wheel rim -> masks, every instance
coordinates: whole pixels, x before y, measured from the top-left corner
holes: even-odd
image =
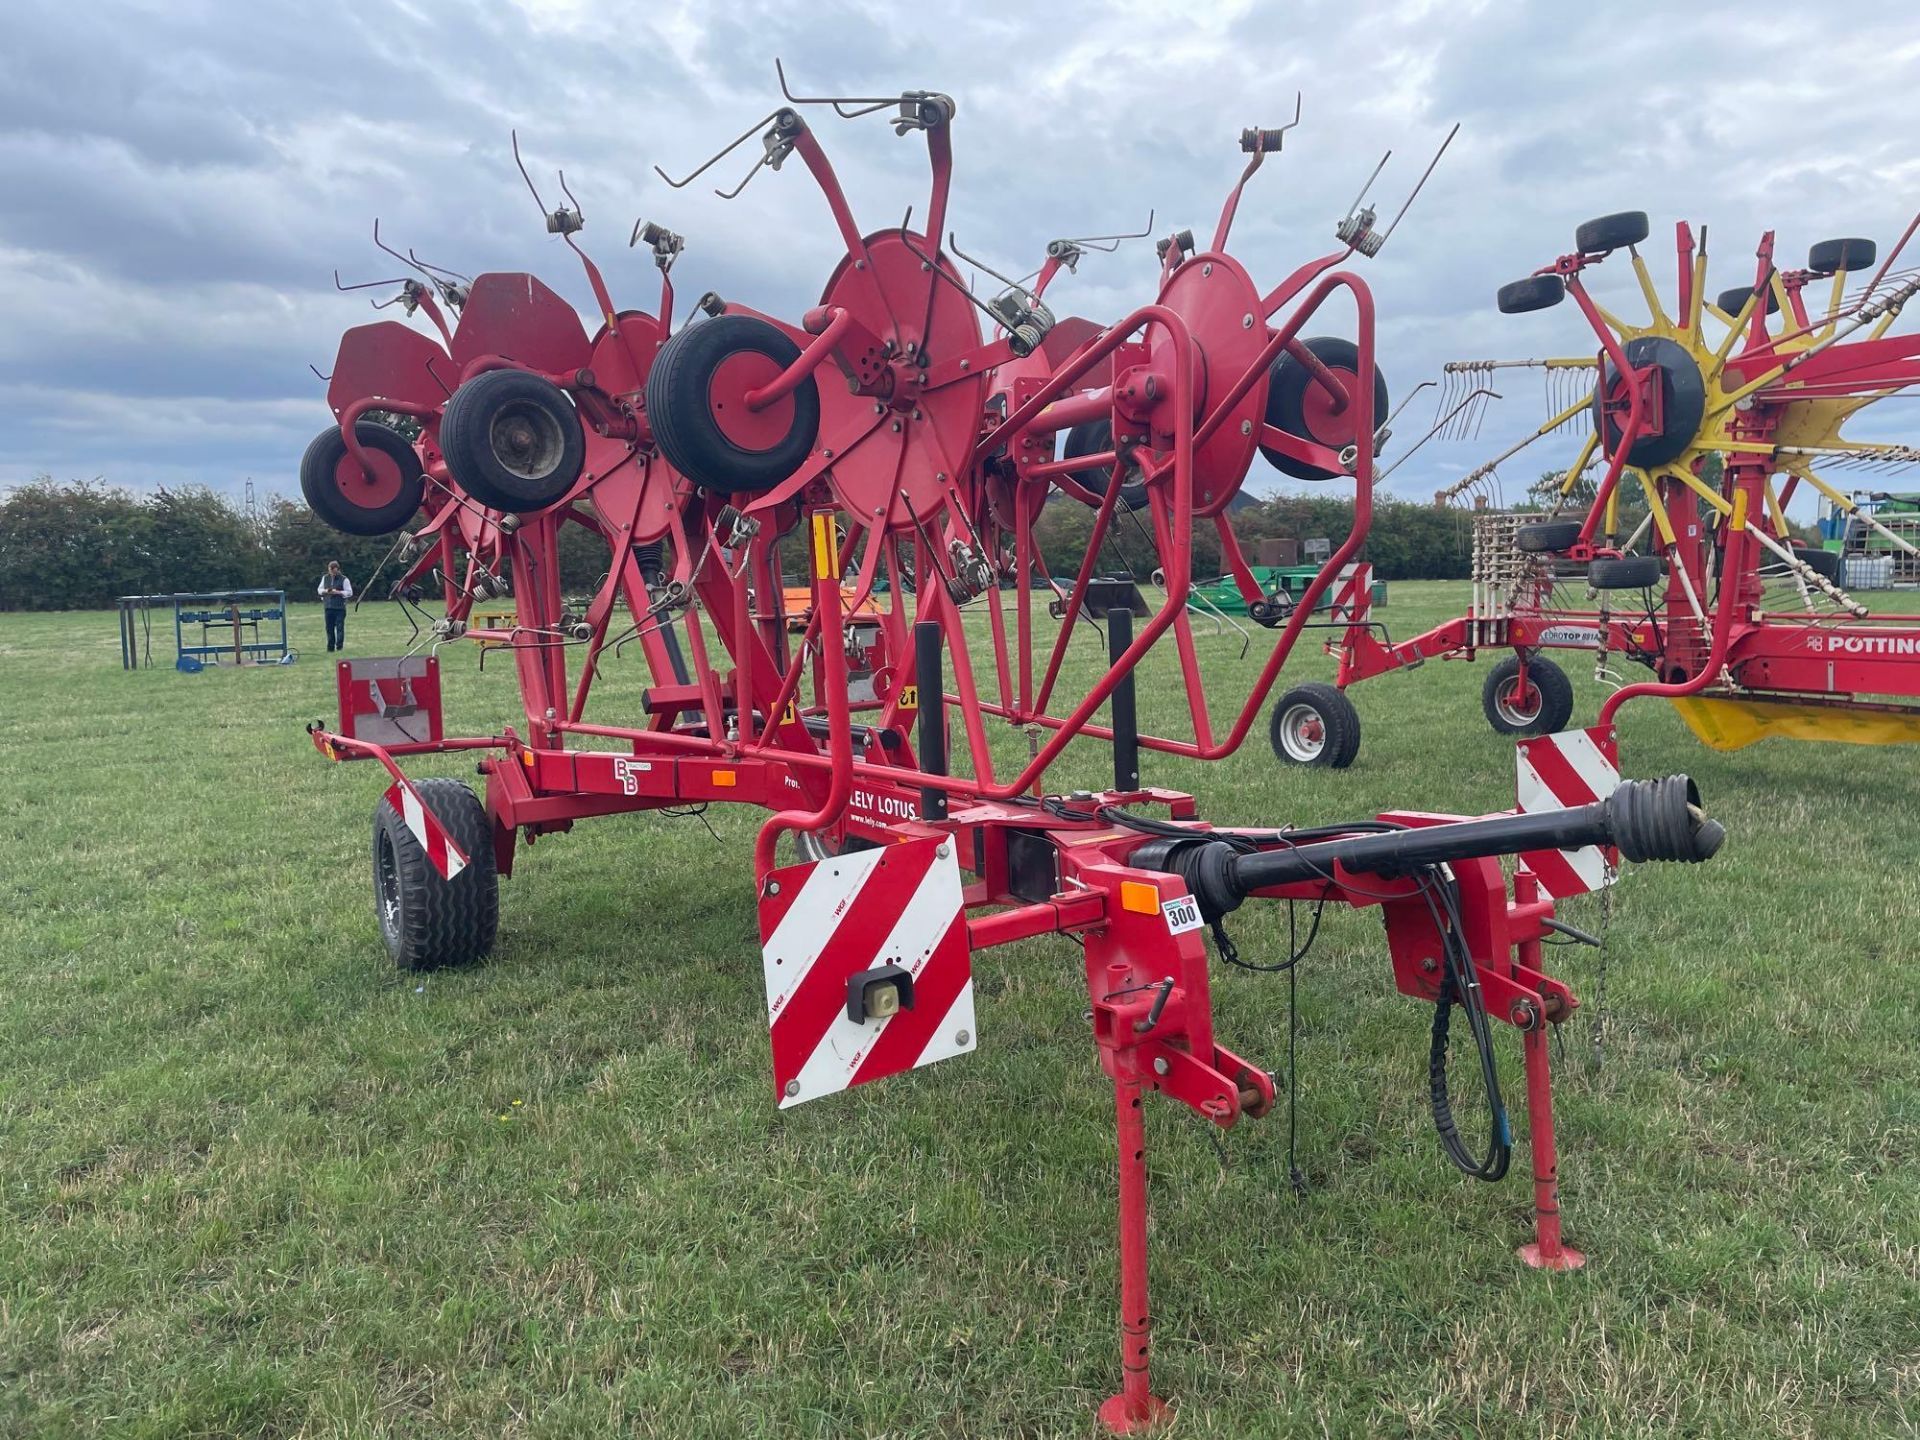
[[[1522,688],[1520,677],[1514,675],[1502,685],[1495,698],[1495,707],[1502,720],[1511,725],[1524,726],[1534,723],[1539,717],[1543,704],[1543,697],[1538,687],[1530,684]]]
[[[512,402],[502,406],[489,424],[489,442],[494,458],[508,473],[522,480],[536,481],[545,479],[557,469],[565,450],[565,437],[558,418],[544,408],[525,402]]]
[[[1339,410],[1335,409],[1335,398],[1311,378],[1302,397],[1301,412],[1308,438],[1322,445],[1338,449],[1355,440],[1355,408],[1352,399],[1358,390],[1357,375],[1346,368],[1330,366],[1329,371],[1348,391],[1349,403]]]
[[[379,834],[376,855],[376,874],[377,906],[382,932],[389,942],[396,942],[400,932],[400,886],[397,857],[390,837],[383,831]]]
[[[404,487],[405,479],[397,462],[384,451],[369,445],[362,445],[370,463],[364,471],[350,451],[344,451],[334,467],[334,484],[348,504],[358,509],[378,511],[398,499]]]
[[[796,403],[791,392],[756,412],[747,407],[747,393],[773,383],[784,371],[778,360],[755,351],[741,350],[726,356],[715,368],[708,385],[708,406],[715,426],[726,440],[749,453],[775,449],[792,430]]]
[[[1324,719],[1316,709],[1309,704],[1297,703],[1283,712],[1278,732],[1283,750],[1290,759],[1310,764],[1323,753],[1326,745],[1326,728]]]

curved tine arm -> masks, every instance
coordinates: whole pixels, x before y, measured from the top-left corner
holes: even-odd
[[[410,262],[423,271],[445,276],[464,282],[471,283],[472,276],[451,269],[420,260],[410,246],[406,255]]]
[[[510,143],[515,162],[529,191],[543,215],[548,213],[543,200],[533,182],[521,156],[517,139],[517,130],[510,130]]]
[[[320,372],[316,367],[309,363],[308,368],[319,379],[324,383],[330,383],[332,379],[331,375]]]
[[[337,290],[348,292],[373,288],[383,288],[391,285],[407,283],[408,277],[397,277],[347,285],[340,280],[339,273],[336,268],[333,273]]]
[[[1152,233],[1157,211],[1150,208],[1149,218],[1142,231],[1073,237],[1064,237],[1056,243],[1076,246],[1085,249],[1093,249],[1108,253],[1116,251],[1121,242],[1129,239],[1148,238]]]
[[[1442,142],[1432,159],[1382,236],[1374,254],[1387,242],[1412,205],[1460,129],[1460,123],[1456,122]]]
[[[966,254],[957,244],[956,232],[948,232],[948,248],[960,259],[1000,281],[1011,289],[1024,291],[1024,284],[1001,273],[977,258]]]
[[[394,258],[410,265],[424,275],[429,275],[428,271],[415,260],[411,259],[409,255],[403,255],[383,241],[380,234],[380,220],[376,215],[373,225],[373,241],[376,247]]]
[[[1473,390],[1432,425],[1422,437],[1379,475],[1376,480],[1383,482],[1437,434],[1446,428],[1455,418],[1469,407],[1486,399],[1499,400],[1503,398],[1498,392],[1482,387]],[[1435,382],[1424,382],[1429,386]]]
[[[789,86],[780,57],[775,57],[776,74],[783,96],[792,104],[831,105],[841,118],[857,118],[899,103],[905,98],[904,94],[883,97],[841,96],[804,96],[794,94]]]
[[[977,309],[997,326],[1004,326],[1004,320],[982,301],[961,281],[941,266],[936,256],[928,255],[911,239],[909,227],[913,208],[909,207],[903,219],[901,230],[901,242],[908,251],[928,267],[930,273],[949,284],[961,294]]]
[[[557,174],[559,184],[568,201],[572,206],[575,214],[584,224],[584,210],[571,191],[565,178],[564,169],[558,169]]]
[[[657,175],[672,188],[684,188],[731,152],[750,139],[764,127],[779,117],[781,111],[775,110],[755,122],[738,136],[684,177],[677,180],[671,177],[657,164],[652,167]]]
[[[767,168],[770,163],[770,155],[764,155],[758,159],[739,183],[730,190],[722,190],[716,187],[714,193],[724,200],[730,200],[739,196],[763,168]]]

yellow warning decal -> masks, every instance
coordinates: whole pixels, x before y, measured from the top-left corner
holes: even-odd
[[[837,564],[837,550],[835,529],[831,512],[822,510],[815,513],[812,520],[812,543],[815,579],[828,581],[834,577]]]

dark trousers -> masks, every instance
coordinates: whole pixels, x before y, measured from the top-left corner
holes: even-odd
[[[328,606],[324,612],[327,643],[327,650],[331,652],[344,649],[346,612],[344,607],[337,609]]]

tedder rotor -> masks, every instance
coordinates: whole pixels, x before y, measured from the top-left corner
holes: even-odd
[[[1458,362],[1447,367],[1455,392],[1512,366],[1543,369],[1565,403],[1532,434],[1436,495],[1438,502],[1475,501],[1472,602],[1467,615],[1395,644],[1358,608],[1337,647],[1339,687],[1439,658],[1512,651],[1487,674],[1482,700],[1490,723],[1500,732],[1539,736],[1564,729],[1574,704],[1568,677],[1543,652],[1562,648],[1593,652],[1596,678],[1611,688],[1596,727],[1610,736],[1620,708],[1634,698],[1667,698],[1708,746],[1731,750],[1769,736],[1863,743],[1920,741],[1920,614],[1875,613],[1844,587],[1840,552],[1804,545],[1787,516],[1803,486],[1895,553],[1919,555],[1913,543],[1837,488],[1822,471],[1920,463],[1914,446],[1845,438],[1842,427],[1861,410],[1920,382],[1920,333],[1888,333],[1920,285],[1920,271],[1893,269],[1920,222],[1917,218],[1877,270],[1874,242],[1850,237],[1813,244],[1804,269],[1777,268],[1773,231],[1762,236],[1750,280],[1710,296],[1705,231],[1676,224],[1677,295],[1670,315],[1638,249],[1648,236],[1647,216],[1629,211],[1580,225],[1574,251],[1498,292],[1499,309],[1514,315],[1548,308],[1571,296],[1598,342],[1596,354],[1545,360]],[[1545,436],[1576,426],[1588,432],[1539,514],[1489,508],[1495,468]],[[1645,300],[1648,320],[1634,325],[1609,312],[1589,293],[1584,272],[1624,250]],[[1651,677],[1627,684],[1614,662],[1638,663]]]
[[[1224,1129],[1273,1106],[1276,1080],[1215,1037],[1205,933],[1231,958],[1230,916],[1255,898],[1379,907],[1397,988],[1435,1006],[1430,1075],[1442,1145],[1467,1173],[1497,1180],[1509,1167],[1510,1129],[1497,1081],[1492,1021],[1522,1031],[1537,1222],[1529,1263],[1567,1269],[1581,1260],[1560,1238],[1546,1032],[1578,1003],[1543,967],[1542,940],[1563,927],[1533,868],[1557,858],[1703,861],[1722,839],[1686,778],[1620,783],[1605,754],[1574,757],[1593,784],[1585,803],[1524,800],[1519,813],[1467,818],[1404,811],[1327,825],[1212,826],[1188,794],[1143,783],[1143,755],[1219,760],[1245,741],[1312,611],[1366,542],[1381,412],[1372,292],[1344,262],[1380,248],[1371,208],[1341,222],[1337,247],[1264,289],[1226,247],[1244,186],[1281,143],[1285,128],[1244,132],[1245,167],[1207,241],[1183,230],[1160,239],[1153,297],[1109,325],[1054,317],[1046,294],[1088,245],[1057,240],[1033,277],[981,300],[961,276],[946,228],[955,102],[941,93],[807,98],[790,93],[735,145],[759,141],[747,180],[796,158],[816,183],[845,249],[814,305],[792,321],[710,293],[689,323],[617,311],[590,270],[606,322],[596,340],[573,332],[526,276],[485,327],[474,320],[489,276],[476,279],[446,350],[422,351],[404,389],[390,370],[359,386],[365,406],[424,419],[413,453],[428,490],[483,514],[522,611],[511,631],[478,631],[513,649],[526,725],[459,739],[443,734],[434,652],[463,635],[450,613],[420,654],[341,664],[339,724],[311,731],[329,759],[374,759],[393,779],[375,814],[375,876],[383,937],[402,966],[472,962],[492,945],[497,885],[518,847],[589,816],[731,800],[769,810],[752,855],[776,1103],[784,1108],[971,1050],[980,1042],[971,968],[996,945],[1059,934],[1082,945],[1091,1039],[1114,1092],[1118,1141],[1122,1383],[1099,1417],[1116,1434],[1150,1427],[1166,1409],[1149,1384],[1143,1096],[1158,1091]],[[1211,522],[1250,600],[1263,599],[1222,516],[1260,452],[1354,486],[1356,527],[1296,605],[1266,613],[1276,641],[1248,690],[1215,715],[1188,620],[1193,530]],[[805,113],[818,105],[924,137],[933,179],[922,222],[863,230]],[[578,520],[614,547],[604,590],[571,630],[556,622],[555,528]],[[1150,613],[1130,584],[1094,576],[1100,533],[1131,509],[1153,535],[1166,596]],[[1479,1154],[1462,1137],[1448,1101],[1448,1025],[1463,1016],[1487,1086],[1488,1140]],[[651,679],[637,715],[589,718],[585,707],[610,642],[638,634]],[[1135,669],[1169,639],[1187,697],[1183,734],[1146,734],[1137,721]],[[1036,522],[1054,492],[1094,509],[1095,539],[1053,579]],[[1113,785],[1098,793],[1049,789],[1049,773],[1076,737],[1110,742]],[[409,781],[400,761],[455,750],[477,758],[486,801],[454,781]],[[399,450],[382,442],[329,471],[343,492]],[[1029,739],[1024,764],[997,761],[990,732],[1004,724]],[[1302,338],[1337,299],[1350,318],[1347,338]],[[1071,642],[1104,619],[1104,659],[1090,667]],[[634,546],[659,544],[654,574],[637,573]],[[790,616],[783,580],[804,584],[806,606]]]

